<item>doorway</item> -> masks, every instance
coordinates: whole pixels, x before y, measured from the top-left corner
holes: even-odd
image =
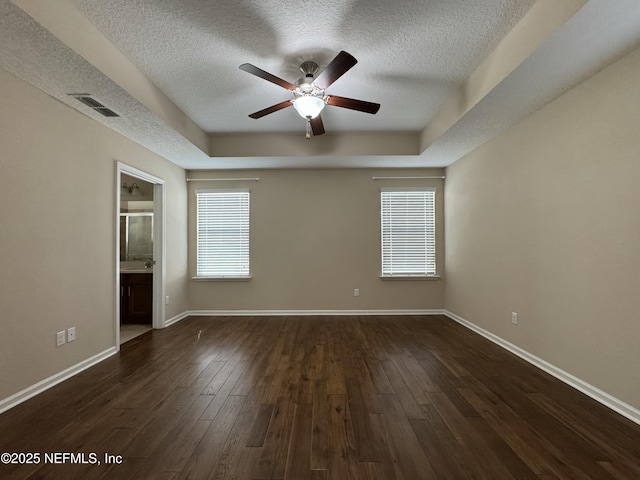
[[[115,330],[116,348],[126,341],[152,328],[157,329],[164,327],[165,309],[165,234],[164,230],[165,216],[165,180],[133,167],[117,161],[116,182],[116,309]]]

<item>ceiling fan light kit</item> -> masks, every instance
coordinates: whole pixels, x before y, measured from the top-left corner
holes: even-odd
[[[380,107],[380,104],[343,97],[326,95],[325,90],[339,78],[356,64],[357,60],[347,52],[341,51],[330,63],[320,75],[316,77],[319,67],[315,62],[305,61],[300,66],[300,71],[305,75],[295,85],[248,63],[240,65],[240,69],[277,85],[290,91],[295,99],[282,102],[249,115],[250,118],[257,119],[274,112],[293,105],[299,115],[307,121],[305,138],[310,139],[312,134],[315,136],[324,134],[325,132],[320,114],[326,105],[331,105],[372,114],[376,114]]]
[[[304,95],[298,97],[293,101],[293,105],[297,112],[304,118],[309,120],[318,116],[324,108],[325,104],[324,98],[311,95]]]

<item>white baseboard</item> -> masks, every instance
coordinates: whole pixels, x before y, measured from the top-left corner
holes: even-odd
[[[532,354],[521,348],[447,310],[444,310],[444,315],[475,332],[537,367],[616,412],[634,422],[640,425],[640,410],[620,400],[584,381]]]
[[[207,316],[211,317],[222,316],[338,316],[361,315],[445,315],[445,310],[441,309],[390,309],[388,310],[193,310],[184,312],[165,321],[164,328],[172,325],[190,316]]]
[[[195,310],[186,312],[173,319],[167,321],[165,325],[168,326],[169,322],[174,323],[189,316],[346,316],[369,315],[444,315],[446,310],[440,309],[389,309],[387,310]]]
[[[0,414],[33,397],[83,371],[113,355],[119,351],[116,347],[112,347],[49,377],[11,396],[0,401]]]
[[[164,325],[165,328],[174,324],[186,318],[191,315],[188,311],[180,314],[169,319],[165,320]]]

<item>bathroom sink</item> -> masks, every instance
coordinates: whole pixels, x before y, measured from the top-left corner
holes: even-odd
[[[136,267],[134,268],[121,268],[121,273],[153,273],[153,268]]]

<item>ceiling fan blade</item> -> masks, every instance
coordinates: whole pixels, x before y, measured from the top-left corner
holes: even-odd
[[[310,120],[310,124],[313,135],[316,136],[324,134],[325,132],[322,119],[320,115],[319,115]]]
[[[345,73],[355,65],[357,61],[354,57],[345,51],[341,51],[331,62],[313,83],[321,89],[326,89]]]
[[[330,105],[359,111],[367,113],[373,114],[377,113],[380,107],[380,104],[338,96],[330,95],[327,100],[327,104]]]
[[[264,109],[251,114],[248,116],[254,119],[258,119],[262,117],[288,107],[292,105],[291,101],[287,100],[278,104],[273,105]]]
[[[289,82],[267,72],[249,63],[246,63],[239,66],[240,69],[246,72],[268,81],[284,88],[291,91],[295,90],[296,86]]]

